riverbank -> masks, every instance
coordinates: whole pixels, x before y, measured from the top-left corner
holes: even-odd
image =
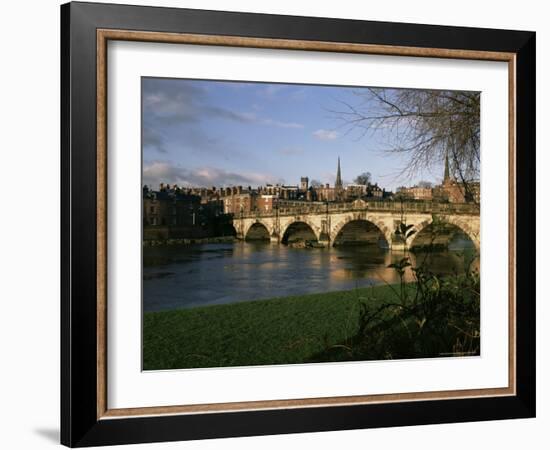
[[[179,238],[157,239],[143,239],[143,246],[148,247],[168,245],[180,245],[203,244],[209,244],[232,243],[237,239],[233,236],[220,236],[216,237],[192,238]]]
[[[362,301],[373,307],[396,301],[395,287],[386,285],[344,291],[305,295],[177,310],[145,313],[143,323],[143,370],[151,370],[206,367],[219,367],[276,364],[306,363],[327,351],[330,347],[344,343],[357,333]]]

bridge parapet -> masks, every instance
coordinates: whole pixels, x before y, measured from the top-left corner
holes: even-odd
[[[248,214],[236,215],[235,218],[262,218],[266,217],[300,215],[309,214],[328,214],[343,213],[355,211],[388,212],[399,214],[415,213],[447,215],[452,214],[479,215],[479,205],[468,203],[461,204],[457,203],[417,202],[386,202],[375,201],[371,202],[364,202],[360,205],[355,205],[351,202],[345,203],[328,203],[324,204],[317,202],[304,202],[304,206],[283,207],[270,211],[254,211]]]
[[[377,227],[385,240],[387,246],[393,250],[405,249],[411,247],[414,237],[404,243],[401,238],[395,236],[395,230],[399,223],[404,220],[408,224],[413,225],[417,234],[432,222],[434,215],[438,215],[443,220],[459,228],[466,233],[478,249],[480,244],[480,222],[479,209],[477,205],[465,204],[441,204],[428,202],[406,203],[385,202],[373,202],[369,204],[356,202],[355,204],[348,203],[342,204],[322,205],[325,209],[320,209],[319,204],[313,205],[309,208],[295,208],[287,210],[281,209],[268,213],[262,212],[234,217],[233,222],[238,239],[246,239],[252,226],[264,229],[263,236],[275,244],[283,241],[287,230],[292,230],[296,234],[296,227],[290,228],[295,224],[301,224],[302,232],[304,227],[308,227],[316,240],[326,246],[334,245],[340,232],[351,222],[368,222]]]

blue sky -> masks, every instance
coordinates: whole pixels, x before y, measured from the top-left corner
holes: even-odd
[[[343,127],[335,111],[343,110],[342,101],[358,106],[361,101],[360,88],[244,82],[227,82],[200,80],[142,78],[142,107],[143,183],[155,187],[161,182],[190,186],[256,186],[271,183],[299,184],[301,175],[333,185],[336,174],[337,158],[341,159],[343,182],[351,182],[361,172],[371,172],[373,181],[391,191],[401,185],[411,185],[421,180],[438,181],[442,174],[442,168],[436,164],[431,170],[411,178],[398,176],[406,162],[402,156],[387,153],[387,137],[384,130],[362,136],[360,132]]]

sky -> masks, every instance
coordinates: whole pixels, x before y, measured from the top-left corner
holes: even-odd
[[[343,102],[359,106],[362,100],[359,94],[362,88],[267,83],[151,78],[142,78],[142,125],[143,183],[156,188],[161,182],[183,186],[217,187],[242,185],[254,187],[270,183],[299,184],[302,175],[334,186],[337,167],[337,158],[340,157],[343,183],[352,183],[355,177],[364,172],[371,172],[373,182],[389,190],[404,185],[412,185],[421,180],[437,182],[442,178],[443,170],[439,165],[412,178],[399,175],[406,163],[402,155],[388,152],[386,131],[382,130],[364,135],[358,130],[343,126],[339,112],[344,110]]]

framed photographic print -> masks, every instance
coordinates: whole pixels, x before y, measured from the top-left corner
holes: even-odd
[[[62,443],[70,447],[531,417],[535,416],[535,231],[535,33],[528,32],[70,2],[61,8],[62,109]]]

